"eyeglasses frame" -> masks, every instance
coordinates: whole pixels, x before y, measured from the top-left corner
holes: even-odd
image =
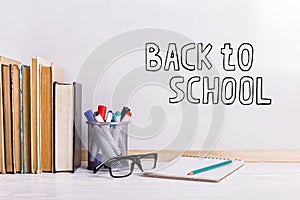
[[[140,162],[141,158],[148,156],[153,155],[154,160],[154,164],[153,169],[156,167],[158,155],[157,153],[150,153],[146,154],[142,154],[123,156],[119,156],[111,158],[94,167],[94,171],[93,172],[94,174],[102,168],[100,167],[104,167],[104,166],[108,167],[111,177],[116,178],[120,178],[127,177],[131,175],[134,169],[134,166],[137,165],[139,169],[143,172],[145,172],[144,171]],[[129,174],[122,176],[114,176],[112,172],[111,164],[116,161],[123,160],[127,159],[125,160],[130,160],[132,161],[130,170],[131,170]]]

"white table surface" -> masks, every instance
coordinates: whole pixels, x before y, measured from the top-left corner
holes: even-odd
[[[107,174],[99,173],[95,175],[83,168],[77,170],[76,174],[63,173],[51,174],[47,173],[39,174],[14,174],[0,175],[0,199],[79,199],[88,200],[101,199],[105,200],[110,199],[138,199],[143,200],[152,199],[191,199],[204,200],[211,199],[230,200],[239,199],[243,200],[248,199],[266,199],[277,200],[300,199],[300,163],[246,163],[242,168],[219,183],[196,182],[142,177],[135,174],[127,178],[117,179],[110,178]]]

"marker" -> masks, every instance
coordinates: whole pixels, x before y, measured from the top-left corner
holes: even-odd
[[[101,116],[103,120],[105,120],[107,107],[103,105],[99,105],[98,108],[98,112]]]
[[[116,111],[114,114],[114,121],[116,122],[120,122],[121,120],[121,112],[120,111]]]
[[[121,122],[123,118],[130,110],[130,108],[129,108],[125,106],[124,106],[121,112]]]
[[[221,167],[232,163],[232,160],[228,160],[217,164],[202,168],[195,170],[191,171],[186,175],[193,175],[201,173],[207,171],[218,168],[219,167]]]
[[[96,115],[94,116],[97,122],[104,122],[103,118],[101,116],[98,112],[93,113]]]
[[[107,113],[106,118],[106,122],[112,122],[113,120],[113,116],[114,114],[112,110],[109,110]]]
[[[121,154],[121,152],[119,148],[113,139],[110,133],[107,129],[109,129],[105,126],[102,126],[100,129],[100,126],[93,126],[92,129],[94,136],[95,134],[94,141],[95,143],[96,141],[99,145],[97,146],[100,147],[102,155],[102,160],[107,160],[105,159],[111,158],[117,156]],[[99,154],[99,151],[98,152]]]
[[[93,115],[93,114],[92,110],[87,110],[84,114],[87,120],[90,121],[95,122],[96,121]]]
[[[126,114],[121,121],[124,122],[129,122],[131,118],[132,114],[131,112],[127,112]]]
[[[112,122],[116,122],[115,116],[115,112],[113,115],[113,117],[111,121]]]
[[[95,111],[94,113],[94,117],[98,115],[99,114],[98,111]]]
[[[94,166],[97,166],[101,164],[102,160],[102,154],[98,153],[97,154],[94,162]]]
[[[110,131],[110,128],[106,126],[94,126],[93,128],[95,135],[98,135],[98,137],[102,137],[101,136],[107,141],[109,145],[113,150],[115,154],[115,156],[117,156],[121,154],[120,147],[119,149],[118,145],[115,140],[114,140]],[[102,152],[102,155],[104,156],[109,155]],[[101,149],[106,148],[102,145],[100,145]],[[103,161],[105,158],[103,156]],[[114,156],[109,156],[112,157]]]

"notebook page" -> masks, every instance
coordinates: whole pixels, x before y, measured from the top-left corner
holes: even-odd
[[[220,163],[225,161],[225,159],[206,158],[186,157],[179,157],[173,161],[166,167],[153,172],[150,174],[154,174],[169,177],[180,177],[190,179],[200,179],[205,180],[218,181],[222,179],[243,165],[243,161],[237,160],[231,160],[234,161],[230,164],[214,169],[194,175],[188,175],[186,174],[190,171]]]

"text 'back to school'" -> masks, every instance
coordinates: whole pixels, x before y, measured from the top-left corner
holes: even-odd
[[[225,105],[231,105],[235,103],[239,103],[242,105],[272,105],[272,99],[264,96],[263,85],[265,79],[261,76],[253,77],[246,74],[252,69],[253,63],[254,47],[249,43],[242,43],[237,49],[233,49],[231,43],[225,43],[220,50],[222,61],[222,65],[221,69],[227,73],[234,72],[239,70],[243,75],[242,77],[227,76],[222,78],[218,76],[194,76],[186,78],[185,76],[177,75],[170,78],[169,83],[170,88],[173,94],[169,99],[169,103],[175,104],[184,101],[185,99],[192,104],[217,104],[221,103]],[[145,44],[145,68],[147,72],[157,73],[160,71],[169,71],[180,72],[180,70],[185,70],[191,72],[195,71],[210,70],[215,66],[211,62],[210,57],[213,47],[210,43],[206,45],[202,43],[189,43],[183,46],[178,51],[178,44],[169,42],[166,53],[161,50],[159,45],[153,42],[150,42]],[[188,59],[192,54],[196,57],[194,63]],[[201,95],[195,95],[195,90],[196,88],[201,90]]]

